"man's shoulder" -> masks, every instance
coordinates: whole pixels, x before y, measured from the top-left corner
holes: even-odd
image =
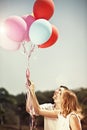
[[[53,109],[54,105],[55,104],[49,103],[45,103],[43,104],[42,104],[39,106],[43,109]]]

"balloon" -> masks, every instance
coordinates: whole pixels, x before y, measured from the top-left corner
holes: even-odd
[[[37,46],[40,48],[46,48],[51,46],[57,41],[58,37],[58,32],[57,28],[53,25],[52,26],[52,34],[48,41],[43,44]]]
[[[52,16],[54,12],[54,4],[53,0],[36,0],[33,6],[33,12],[36,19],[44,18],[45,19],[49,20]]]
[[[3,33],[0,33],[0,47],[9,51],[16,51],[20,48],[21,44],[17,42],[13,41],[7,37],[5,33],[1,34]]]
[[[5,21],[6,33],[9,38],[14,41],[18,42],[22,42],[23,41],[25,37],[24,38],[27,28],[26,22],[20,17],[18,16],[13,16],[11,17],[10,17],[7,19]]]
[[[22,17],[26,23],[27,25],[27,30],[25,35],[25,39],[24,40],[28,42],[29,40],[30,42],[29,33],[29,29],[31,25],[35,20],[35,18],[31,15],[27,15],[29,16],[24,16]]]
[[[47,41],[50,37],[52,33],[52,26],[51,25],[47,20],[43,19],[39,19],[34,22],[32,24],[29,31],[29,36],[32,43],[37,44],[37,45],[42,44]]]

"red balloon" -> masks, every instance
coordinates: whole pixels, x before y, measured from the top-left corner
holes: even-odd
[[[53,14],[54,12],[54,4],[53,0],[36,0],[33,6],[33,13],[36,19],[43,18],[49,20]]]
[[[59,37],[57,28],[53,25],[52,26],[52,34],[48,41],[43,44],[37,46],[40,48],[46,48],[51,46],[57,41],[58,37]]]

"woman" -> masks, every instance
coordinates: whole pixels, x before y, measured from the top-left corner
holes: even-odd
[[[76,95],[72,92],[68,90],[66,90],[62,88],[57,89],[55,92],[53,97],[55,105],[52,109],[45,109],[41,108],[39,104],[38,103],[34,90],[34,84],[31,84],[31,86],[29,88],[32,98],[33,102],[33,106],[35,111],[38,115],[41,115],[45,117],[46,119],[45,118],[45,123],[44,130],[81,130],[81,125],[79,116],[80,110],[81,110],[79,105],[78,102]],[[49,118],[49,123],[48,121]]]

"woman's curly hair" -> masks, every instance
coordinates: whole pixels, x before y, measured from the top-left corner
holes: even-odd
[[[62,109],[62,112],[65,117],[70,113],[74,111],[75,113],[80,114],[82,110],[80,105],[79,104],[78,99],[75,93],[71,91],[67,90],[63,92],[65,93],[62,94],[62,101],[61,105]]]

